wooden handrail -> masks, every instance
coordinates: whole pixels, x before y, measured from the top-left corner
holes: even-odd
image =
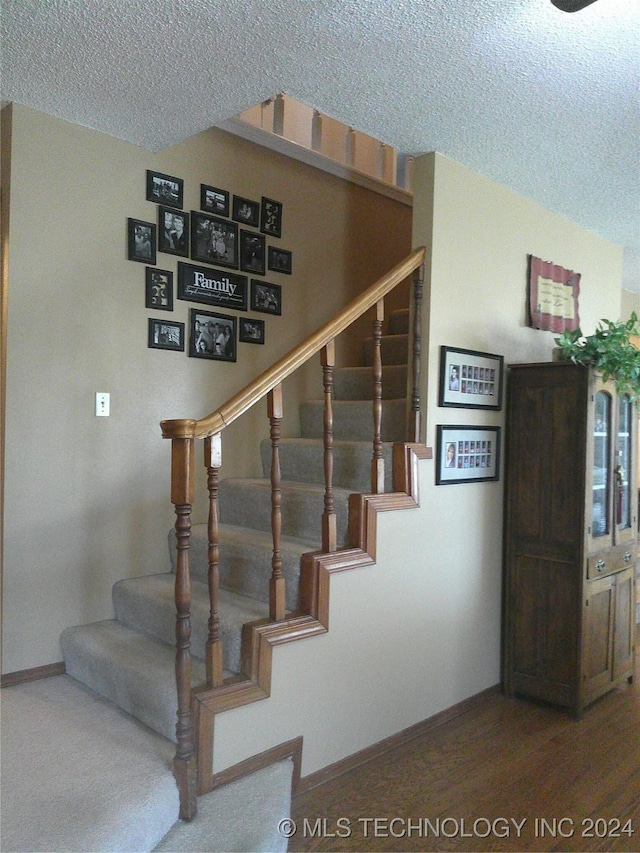
[[[398,284],[416,270],[423,262],[426,250],[422,247],[413,252],[354,300],[337,315],[234,396],[217,410],[201,419],[174,419],[161,421],[162,436],[169,439],[184,438],[202,439],[220,432],[277,386],[310,358],[332,341],[358,318],[375,305]]]

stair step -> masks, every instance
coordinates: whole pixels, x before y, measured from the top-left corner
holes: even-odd
[[[334,400],[372,400],[373,376],[371,365],[361,367],[355,367],[335,368],[334,373]],[[384,365],[382,373],[382,393],[383,399],[398,399],[406,396],[407,390],[407,367],[405,363],[396,365]]]
[[[347,440],[362,441],[373,440],[373,409],[371,401],[363,400],[350,401],[342,400],[333,403],[333,435],[336,440]],[[404,441],[406,434],[406,399],[385,400],[382,409],[382,440],[387,442]],[[309,400],[299,404],[301,438],[322,438],[324,428],[324,400]]]
[[[219,562],[220,585],[226,589],[268,604],[269,586],[272,568],[273,541],[270,533],[228,524],[220,524]],[[302,554],[316,550],[319,543],[294,537],[283,536],[281,541],[282,567],[286,588],[286,606],[289,611],[298,610],[300,561]],[[208,573],[208,532],[206,523],[192,526],[190,541],[191,578],[206,582]],[[175,546],[175,529],[169,533],[171,564],[175,572],[176,551]]]
[[[172,572],[121,580],[114,585],[113,596],[116,619],[127,627],[140,631],[170,645],[175,643],[175,576]],[[223,666],[230,674],[241,672],[241,628],[244,623],[269,617],[267,604],[221,588],[219,595],[219,607],[220,629],[223,646]],[[198,580],[192,580],[191,639],[192,655],[203,658],[208,634],[209,604],[208,585]]]
[[[403,308],[392,311],[389,318],[389,334],[393,335],[409,333],[410,313],[409,308]]]
[[[271,481],[266,479],[223,479],[219,487],[220,522],[271,532]],[[282,534],[320,543],[321,539],[321,521],[324,510],[324,485],[301,482],[281,482]],[[348,527],[348,500],[349,490],[333,488],[339,545],[345,545]]]
[[[333,486],[343,488],[351,492],[369,493],[371,489],[371,476],[372,440],[363,441],[335,441],[333,447]],[[290,481],[300,481],[304,480],[308,483],[324,484],[324,439],[312,438],[287,438],[280,441],[280,463],[282,479]],[[385,462],[385,491],[391,491],[392,459],[392,443],[383,443],[382,451]],[[271,444],[266,438],[260,445],[263,470],[266,476],[271,464]]]
[[[175,650],[173,646],[134,630],[114,620],[67,628],[62,633],[60,640],[67,673],[165,737],[175,742],[176,709]],[[192,677],[194,686],[205,681],[205,662],[192,658]]]
[[[383,365],[387,365],[408,364],[408,334],[398,334],[396,335],[383,335],[381,339],[381,357]],[[373,364],[373,355],[374,349],[373,338],[366,338],[363,342],[363,359],[364,365],[368,366]]]

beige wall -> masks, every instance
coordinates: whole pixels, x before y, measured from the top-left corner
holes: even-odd
[[[620,317],[624,320],[629,319],[633,311],[640,317],[640,294],[630,292],[626,290],[622,290],[621,309]],[[613,317],[612,317],[608,319],[618,319]]]
[[[169,417],[201,417],[218,406],[327,319],[410,250],[411,208],[219,131],[207,131],[158,155],[96,132],[14,105],[13,132],[2,139],[5,152],[11,145],[11,255],[9,268],[4,575],[3,668],[4,673],[60,661],[58,637],[65,626],[111,617],[111,585],[120,578],[168,569],[166,534],[174,519],[169,499],[169,443],[160,439],[159,420]],[[283,201],[282,247],[293,251],[293,276],[269,274],[283,289],[283,317],[260,316],[266,320],[266,346],[239,344],[237,364],[219,363],[147,348],[147,317],[158,316],[188,322],[191,304],[176,300],[173,314],[145,309],[144,265],[126,260],[126,217],[155,221],[157,206],[145,200],[146,168],[185,178],[185,209],[199,209],[200,183],[212,184],[257,201],[263,195]],[[264,406],[248,424],[232,428],[224,444],[222,475],[257,473],[257,438],[268,432]],[[310,391],[300,379],[285,387],[285,398],[292,401],[285,413],[284,434],[296,433],[296,391]],[[112,413],[109,419],[94,417],[94,392],[110,392]],[[176,256],[158,253],[158,267],[176,271]],[[313,368],[314,390],[321,397],[321,371]]]

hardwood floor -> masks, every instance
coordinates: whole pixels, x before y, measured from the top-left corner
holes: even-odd
[[[487,696],[476,708],[294,799],[292,816],[297,828],[288,845],[291,851],[640,851],[640,707],[639,654],[634,684],[616,690],[594,703],[579,721],[554,708],[498,695]]]

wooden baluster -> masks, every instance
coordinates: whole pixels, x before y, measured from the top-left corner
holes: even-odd
[[[334,503],[333,483],[333,374],[335,363],[335,342],[331,341],[322,351],[321,360],[323,371],[324,401],[324,466],[325,482],[324,511],[322,519],[322,551],[327,552],[333,552],[337,550],[337,522]]]
[[[206,438],[204,443],[205,465],[208,473],[207,482],[209,494],[208,539],[208,581],[210,605],[210,611],[208,623],[208,637],[206,647],[207,686],[216,687],[223,684],[223,649],[220,631],[219,608],[219,524],[218,501],[218,470],[222,463],[221,454],[221,433]]]
[[[421,423],[421,404],[420,385],[422,346],[421,342],[422,332],[422,302],[424,278],[424,265],[422,264],[413,272],[413,334],[411,358],[412,376],[411,404],[407,428],[407,441],[416,443],[420,441]]]
[[[171,498],[176,514],[176,541],[177,555],[175,585],[176,623],[176,647],[175,670],[177,690],[177,716],[176,731],[177,749],[174,761],[174,771],[180,795],[180,817],[184,820],[190,820],[195,816],[197,808],[197,758],[194,751],[191,700],[191,655],[190,651],[191,629],[190,611],[191,604],[190,539],[194,481],[194,441],[190,438],[172,439],[172,475]]]
[[[382,453],[381,428],[382,420],[382,367],[381,348],[382,326],[384,315],[384,300],[376,302],[376,314],[373,326],[373,420],[374,424],[373,455],[371,466],[371,489],[373,494],[382,494],[384,490],[384,461]]]
[[[282,384],[275,387],[268,395],[268,414],[270,422],[270,434],[272,451],[271,466],[271,491],[272,509],[271,520],[273,543],[272,572],[270,583],[270,618],[275,621],[282,621],[285,617],[285,581],[282,569],[281,536],[282,523],[281,512],[281,477],[279,456],[280,440],[280,426],[283,413]]]

